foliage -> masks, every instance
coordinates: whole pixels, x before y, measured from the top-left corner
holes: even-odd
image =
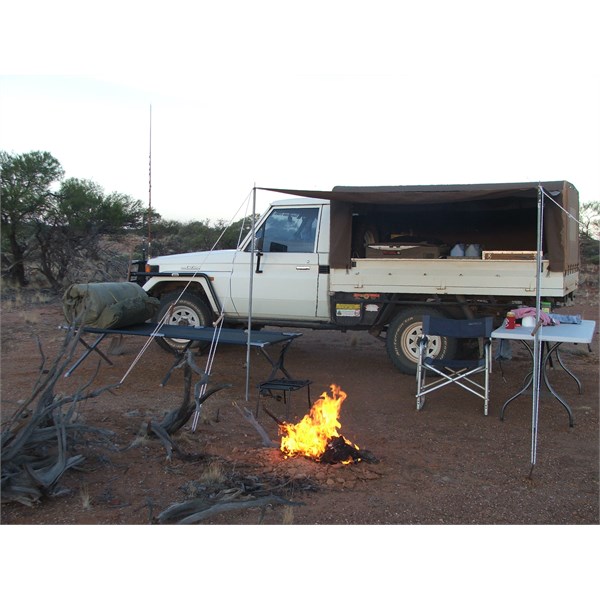
[[[599,265],[599,257],[600,245],[599,241],[600,233],[600,202],[589,202],[581,205],[579,218],[580,226],[580,250],[582,263]]]
[[[242,219],[230,225],[221,219],[213,223],[207,219],[182,223],[171,220],[162,220],[157,211],[144,209],[141,202],[119,193],[106,194],[100,185],[92,181],[74,178],[64,179],[64,172],[57,159],[47,152],[30,152],[18,156],[2,151],[0,155],[2,208],[2,277],[23,288],[38,274],[57,294],[80,277],[88,281],[112,279],[116,265],[120,263],[117,247],[119,238],[131,232],[145,239],[136,250],[138,257],[237,247],[239,241],[250,231],[250,219]]]
[[[12,280],[22,286],[27,284],[25,262],[31,249],[32,239],[31,223],[49,210],[56,198],[50,187],[64,176],[64,172],[58,161],[49,152],[31,152],[27,154],[14,156],[0,150],[0,194],[2,198],[1,220],[2,242],[2,271]]]
[[[228,224],[223,220],[219,220],[213,225],[209,219],[199,221],[192,221],[185,223],[170,220],[157,223],[152,232],[152,236],[149,253],[147,245],[144,249],[149,256],[154,256],[199,251],[207,251],[213,249],[235,249],[246,234],[250,231],[251,225],[249,219],[244,219]]]
[[[579,217],[580,225],[580,233],[587,237],[598,239],[600,236],[600,201],[584,203],[580,206],[580,213]]]
[[[101,187],[92,181],[71,178],[62,183],[52,214],[56,222],[81,234],[116,233],[124,229],[139,229],[143,222],[143,209],[139,200],[135,201],[128,196],[117,193],[105,195]]]
[[[57,293],[73,281],[73,276],[91,264],[101,265],[109,259],[101,243],[102,237],[107,235],[118,236],[141,228],[145,219],[141,202],[119,193],[106,194],[99,185],[91,181],[72,178],[61,182],[64,173],[57,160],[46,152],[33,152],[15,156],[2,151],[0,155],[2,207],[2,275],[22,287],[28,284],[27,273],[40,273]]]
[[[37,241],[37,265],[35,269],[40,271],[48,281],[53,289],[58,290],[73,282],[75,274],[87,271],[94,278],[104,279],[106,269],[101,269],[111,253],[107,254],[101,242],[105,235],[117,236],[140,227],[143,221],[141,203],[121,194],[105,195],[101,187],[90,181],[74,179],[69,179],[62,183],[55,202],[49,211],[35,222],[35,237]]]

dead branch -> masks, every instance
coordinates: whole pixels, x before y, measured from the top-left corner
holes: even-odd
[[[267,408],[267,407],[263,405],[263,409],[265,413],[273,419],[279,426],[285,424],[283,423],[285,422],[280,419],[268,409]]]
[[[160,424],[153,422],[149,422],[147,431],[150,436],[155,436],[162,442],[166,449],[167,453],[167,460],[171,461],[173,453],[177,455],[181,460],[192,461],[207,460],[213,458],[212,455],[205,453],[189,453],[183,452],[165,429]]]
[[[211,387],[207,390],[197,399],[195,404],[191,403],[187,393],[185,393],[183,401],[179,408],[171,411],[165,416],[160,424],[168,434],[173,434],[186,424],[194,412],[211,396],[215,393],[221,390],[232,387],[231,384],[220,384]]]
[[[201,396],[197,400],[195,404],[191,403],[189,395],[191,381],[191,377],[186,377],[186,383],[182,405],[166,414],[161,423],[150,421],[147,426],[147,431],[150,436],[155,436],[162,442],[166,449],[167,453],[167,459],[171,460],[173,452],[180,458],[184,460],[197,460],[206,458],[210,455],[202,454],[189,454],[182,452],[173,440],[171,436],[175,433],[188,422],[194,412],[213,394],[223,389],[231,387],[231,384],[222,384],[211,387]]]
[[[224,511],[241,510],[258,507],[261,509],[261,522],[266,508],[277,504],[302,505],[297,496],[309,492],[319,491],[319,486],[308,478],[282,477],[272,474],[257,475],[253,472],[246,475],[240,470],[240,463],[230,463],[228,473],[224,469],[227,465],[216,465],[219,476],[202,477],[199,481],[191,481],[183,488],[187,498],[164,509],[156,519],[157,523],[196,523]]]
[[[209,375],[194,362],[192,353],[189,349],[169,371],[161,384],[163,387],[167,383],[173,370],[184,367],[184,388],[183,401],[179,408],[167,414],[161,424],[168,434],[173,434],[184,425],[195,411],[199,410],[203,403],[213,394],[223,389],[231,387],[231,384],[220,384],[206,389],[209,379]],[[194,385],[194,396],[195,404],[191,404],[191,394],[192,372],[200,375],[200,380]]]
[[[269,436],[265,430],[262,426],[256,419],[253,414],[249,409],[245,408],[242,409],[235,401],[233,404],[242,415],[256,430],[259,434],[262,440],[265,447],[278,447],[279,444],[271,440]]]
[[[85,458],[79,454],[72,454],[72,449],[81,439],[83,433],[103,438],[113,433],[105,430],[84,426],[77,422],[75,406],[81,401],[96,396],[115,386],[107,386],[101,389],[84,392],[85,387],[78,389],[74,394],[65,396],[55,391],[55,386],[72,358],[78,341],[72,331],[68,331],[62,346],[50,367],[45,369],[46,359],[43,353],[39,376],[30,395],[2,426],[0,441],[2,457],[1,480],[2,502],[18,502],[30,506],[44,496],[53,496],[61,492],[58,483],[65,472],[81,463]]]
[[[230,502],[220,502],[207,506],[206,500],[202,499],[195,499],[178,504],[173,505],[159,514],[157,518],[159,523],[166,523],[175,521],[178,524],[193,524],[211,517],[222,512],[280,504],[296,506],[302,505],[304,503],[292,501],[273,495],[272,495],[246,500],[242,500]]]

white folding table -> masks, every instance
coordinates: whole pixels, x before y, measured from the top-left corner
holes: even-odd
[[[596,325],[594,320],[583,320],[578,324],[570,324],[562,323],[558,325],[541,327],[539,338],[542,343],[542,358],[541,371],[545,385],[552,395],[563,405],[569,416],[569,425],[573,427],[573,415],[569,404],[563,399],[559,395],[552,386],[548,377],[547,369],[554,355],[562,369],[576,382],[580,395],[582,391],[581,381],[564,365],[559,352],[560,346],[564,343],[585,344],[589,345],[592,341]],[[511,330],[503,326],[492,332],[492,339],[518,340],[523,344],[530,354],[532,361],[534,356],[532,347],[534,327],[517,327]],[[505,411],[509,403],[522,394],[531,386],[533,378],[533,369],[528,375],[522,388],[504,403],[499,417],[503,420]]]

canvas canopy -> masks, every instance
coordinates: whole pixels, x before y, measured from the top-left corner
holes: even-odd
[[[351,265],[352,218],[360,214],[376,214],[389,215],[394,211],[403,211],[422,223],[428,221],[434,230],[436,218],[447,226],[451,223],[457,231],[462,227],[472,230],[484,222],[490,239],[502,239],[512,248],[535,250],[538,191],[540,185],[554,201],[544,200],[544,255],[549,261],[549,270],[567,273],[578,269],[579,257],[577,222],[579,208],[577,189],[567,181],[544,182],[415,186],[376,186],[366,187],[336,186],[330,191],[257,188],[263,190],[309,198],[329,200],[331,205],[330,234],[330,267],[335,268],[347,268]]]

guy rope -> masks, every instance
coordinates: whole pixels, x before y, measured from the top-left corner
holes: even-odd
[[[154,335],[158,333],[172,315],[172,310],[191,284],[193,276],[183,288],[175,301],[171,304],[171,310],[166,312],[154,328],[152,336],[149,336],[137,355],[121,379],[118,385],[122,385],[133,369],[141,359],[143,355],[153,340]],[[199,396],[200,398],[206,391],[208,377],[210,376],[215,357],[224,318],[223,310],[225,308],[221,307],[221,312],[217,318],[213,323],[214,330],[212,339],[210,345],[205,372],[206,379],[202,385]],[[249,201],[251,196],[255,198],[255,188],[251,191],[237,210],[234,215],[221,232],[219,236],[207,254],[203,262],[194,273],[195,275],[201,272],[204,262],[209,258],[210,254],[216,247],[225,233],[234,221],[244,205],[246,206],[246,211],[238,240],[239,245],[247,213]],[[196,401],[196,408],[193,421],[192,430],[195,432],[199,418],[200,408],[197,394]],[[248,400],[248,381],[246,387],[246,400]],[[249,318],[248,335],[250,335],[251,323]],[[252,234],[254,235],[254,214],[253,217],[253,230]],[[249,371],[249,357],[246,366]]]

